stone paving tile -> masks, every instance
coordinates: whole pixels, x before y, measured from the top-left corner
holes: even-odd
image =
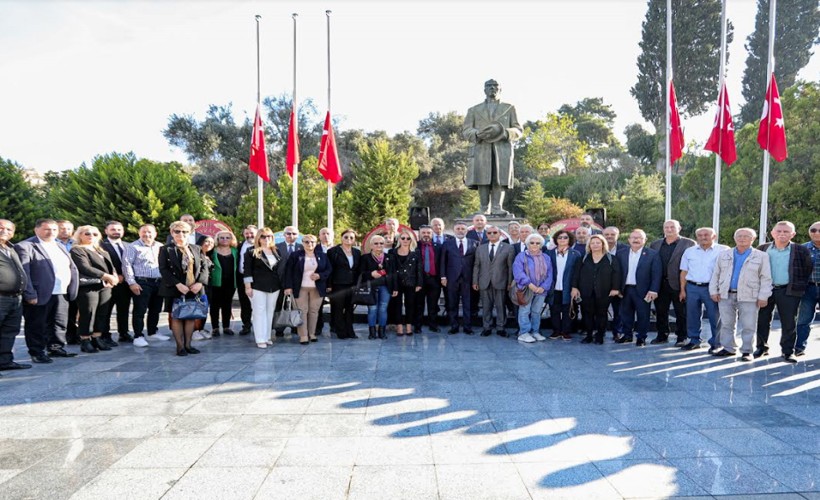
[[[277,466],[273,468],[260,487],[255,498],[260,500],[273,499],[328,500],[344,500],[348,498],[348,492],[354,466],[321,466],[313,465],[306,467],[302,465],[298,466]]]
[[[525,485],[514,464],[510,463],[496,463],[492,464],[471,464],[435,465],[440,500],[484,499],[491,500],[518,500],[530,497]]]
[[[220,500],[228,498],[238,500],[254,498],[255,494],[269,472],[268,468],[260,467],[225,468],[213,467],[196,467],[188,470],[162,498],[170,500],[175,499],[187,499],[194,500],[207,499]]]
[[[184,438],[152,438],[144,441],[118,461],[111,466],[116,469],[128,468],[181,467],[189,467],[195,463],[207,449],[211,447],[216,440],[215,437],[189,437]]]
[[[45,498],[58,500],[70,498],[73,493],[101,473],[105,469],[91,468],[62,468],[40,467],[35,466],[21,472],[2,484],[2,494],[4,498],[18,499],[33,499]]]
[[[356,465],[353,470],[348,498],[350,500],[370,500],[380,498],[415,500],[427,500],[437,498],[438,492],[435,467],[431,465],[413,465],[405,464],[400,467],[375,465]]]
[[[793,490],[744,460],[736,457],[706,457],[704,458],[681,458],[671,459],[670,462],[709,493],[715,495],[740,494],[756,494],[789,492]]]
[[[533,500],[545,500],[560,499],[573,500],[581,498],[603,500],[614,500],[623,498],[602,474],[593,463],[563,462],[557,461],[541,463],[517,463],[516,467],[524,482]]]

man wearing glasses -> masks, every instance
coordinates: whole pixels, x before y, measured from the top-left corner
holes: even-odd
[[[421,225],[419,229],[419,241],[416,251],[419,255],[419,261],[423,271],[423,277],[422,288],[417,293],[415,302],[416,306],[415,323],[414,328],[416,332],[421,332],[422,321],[424,317],[425,305],[427,306],[426,324],[431,332],[440,332],[437,324],[438,306],[442,288],[440,280],[440,273],[437,266],[441,252],[442,245],[433,241],[433,228],[428,225]]]
[[[285,241],[276,244],[277,251],[280,257],[284,263],[278,267],[281,282],[284,283],[284,275],[286,266],[284,264],[292,253],[304,247],[297,241],[300,232],[293,226],[286,226],[283,231]],[[275,310],[277,312],[281,311],[283,305],[285,294],[280,292],[277,299]],[[275,333],[276,337],[284,337],[284,328],[276,329]],[[297,334],[296,328],[291,328],[291,334]]]
[[[766,306],[761,308],[758,314],[757,331],[757,348],[754,353],[755,359],[768,354],[768,340],[774,308],[777,307],[781,324],[781,348],[784,361],[790,363],[796,363],[794,356],[796,340],[796,318],[801,300],[807,289],[809,280],[813,273],[811,253],[807,247],[791,242],[796,233],[794,224],[788,221],[777,222],[771,232],[773,242],[761,245],[757,248],[766,253],[770,259],[772,280],[772,293]]]
[[[506,312],[505,301],[506,293],[511,281],[514,253],[512,248],[509,244],[500,241],[500,230],[494,226],[487,226],[486,233],[489,242],[482,244],[477,248],[473,273],[472,286],[475,291],[479,292],[483,313],[483,328],[481,336],[485,337],[492,335],[492,311],[496,311],[495,330],[499,336],[508,337],[505,329],[506,321]]]
[[[123,272],[125,280],[134,296],[133,301],[132,325],[134,333],[133,345],[137,347],[148,347],[148,343],[143,331],[145,324],[145,316],[147,311],[147,334],[158,340],[170,340],[169,336],[157,333],[159,318],[163,303],[163,299],[159,294],[161,279],[158,262],[160,249],[163,245],[156,241],[157,231],[155,226],[151,224],[145,224],[139,228],[139,239],[127,246],[123,261]]]
[[[809,250],[812,262],[811,273],[806,291],[801,300],[799,310],[796,330],[797,338],[794,354],[796,356],[800,356],[804,355],[810,330],[810,326],[815,316],[815,312],[817,307],[820,302],[820,220],[811,225],[809,231],[810,241],[803,245]]]

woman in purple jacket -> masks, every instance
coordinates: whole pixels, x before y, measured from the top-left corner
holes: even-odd
[[[540,317],[545,301],[553,282],[553,271],[551,261],[541,250],[545,240],[540,234],[533,234],[526,238],[527,249],[516,256],[513,266],[513,276],[517,290],[529,289],[531,297],[527,304],[519,305],[518,319],[519,325],[519,341],[527,343],[536,342],[538,338],[545,339],[540,333]]]

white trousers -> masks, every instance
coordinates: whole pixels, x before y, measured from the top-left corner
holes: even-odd
[[[271,340],[271,333],[276,301],[280,291],[269,293],[257,290],[253,290],[251,300],[253,329],[256,343],[264,343]]]

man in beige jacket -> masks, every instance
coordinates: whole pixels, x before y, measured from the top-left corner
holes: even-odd
[[[718,343],[722,348],[713,354],[719,357],[734,357],[737,346],[735,337],[736,323],[740,324],[742,361],[751,361],[757,322],[758,310],[766,305],[772,293],[772,279],[769,258],[765,253],[750,246],[757,236],[752,228],[740,228],[735,231],[734,236],[736,247],[722,252],[718,257],[709,285],[710,296],[718,305],[722,324]]]

